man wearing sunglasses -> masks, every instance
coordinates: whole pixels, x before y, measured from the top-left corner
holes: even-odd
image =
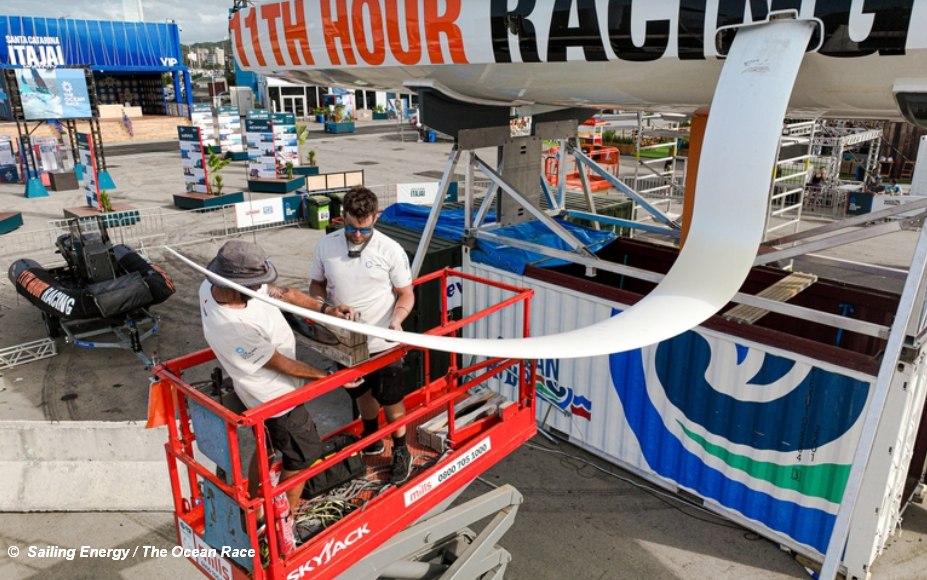
[[[374,228],[378,213],[377,195],[362,186],[346,193],[342,205],[345,228],[326,235],[317,244],[310,272],[310,295],[326,297],[332,304],[352,307],[363,323],[399,330],[414,305],[412,277],[407,255],[399,244]],[[379,410],[383,408],[388,423],[402,419],[406,412],[403,401],[402,362],[398,361],[368,375],[359,386],[346,388],[361,414],[364,436],[374,433],[378,428]],[[402,427],[392,434],[392,449],[391,482],[398,486],[410,477],[412,457],[406,444],[406,428]],[[379,338],[368,337],[368,349],[371,356],[396,345]],[[379,455],[385,452],[384,442],[378,441],[363,450],[366,455]]]

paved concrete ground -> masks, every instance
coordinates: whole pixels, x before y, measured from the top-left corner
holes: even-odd
[[[491,486],[510,482],[526,496],[515,524],[501,543],[514,555],[506,578],[524,580],[540,578],[679,578],[776,579],[808,577],[802,567],[775,545],[739,527],[641,485],[640,481],[566,443],[555,445],[538,436],[474,483],[465,496],[480,494]],[[0,513],[0,578],[93,578],[180,579],[200,577],[190,563],[178,558],[144,558],[144,545],[168,549],[177,541],[169,513],[128,512],[124,513]],[[85,350],[59,343],[59,356],[4,371],[0,394],[0,420],[143,420],[146,412],[148,373],[132,354],[120,351]],[[400,142],[390,126],[369,124],[356,135],[326,136],[317,132],[310,138],[324,172],[364,168],[370,186],[430,180],[444,168],[448,143]],[[171,208],[171,194],[184,189],[179,155],[172,146],[160,152],[109,149],[107,155],[117,187],[113,197],[141,208]],[[204,346],[194,300],[199,277],[168,256],[154,251],[151,257],[166,267],[176,281],[179,293],[153,310],[163,318],[162,334],[145,345],[147,350],[167,359]],[[873,568],[874,578],[911,579],[923,577],[927,564],[927,511],[914,505],[906,514],[902,529]],[[253,236],[271,255],[285,283],[304,287],[309,256],[319,233],[302,227],[264,231]],[[24,231],[43,232],[49,219],[60,219],[62,208],[82,205],[81,192],[52,192],[48,198],[24,199],[22,185],[0,185],[0,211],[23,211]],[[5,277],[0,282],[0,348],[45,336],[37,310],[16,296]],[[916,233],[900,232],[879,240],[830,252],[846,258],[866,258],[880,264],[907,267]],[[28,547],[139,548],[139,552],[124,561],[100,558],[29,557]],[[183,246],[185,252],[202,263],[212,256],[223,240],[216,239]],[[321,419],[338,424],[348,402],[336,392],[321,412]],[[238,163],[227,171],[228,188],[244,186],[244,168]],[[10,238],[0,237],[0,259],[7,268]],[[897,282],[875,279],[867,282],[892,287]],[[58,484],[65,489],[70,485],[64,477]],[[22,552],[11,558],[13,546]]]

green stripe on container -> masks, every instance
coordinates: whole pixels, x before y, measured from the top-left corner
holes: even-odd
[[[740,470],[754,478],[768,482],[777,487],[796,491],[804,495],[821,498],[834,503],[839,503],[842,497],[851,466],[846,464],[823,464],[810,466],[802,465],[781,465],[771,462],[754,460],[747,456],[734,453],[718,445],[712,444],[677,421],[687,436],[700,446],[710,455],[719,459],[732,468]]]

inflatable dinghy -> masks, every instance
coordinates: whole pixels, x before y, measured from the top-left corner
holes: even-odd
[[[99,319],[118,321],[148,306],[162,302],[172,295],[175,290],[172,280],[162,268],[150,263],[125,244],[111,245],[105,231],[84,233],[78,228],[76,232],[61,235],[55,243],[68,265],[48,270],[32,259],[19,259],[10,266],[8,276],[18,293],[43,312],[43,317],[67,321]]]

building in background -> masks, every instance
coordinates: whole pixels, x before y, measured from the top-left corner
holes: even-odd
[[[34,68],[87,67],[93,72],[97,101],[101,105],[120,105],[140,108],[145,115],[186,115],[192,99],[189,69],[183,64],[178,26],[174,23],[157,23],[84,20],[38,17],[0,16],[0,68]],[[166,90],[163,78],[168,76],[172,90]]]

